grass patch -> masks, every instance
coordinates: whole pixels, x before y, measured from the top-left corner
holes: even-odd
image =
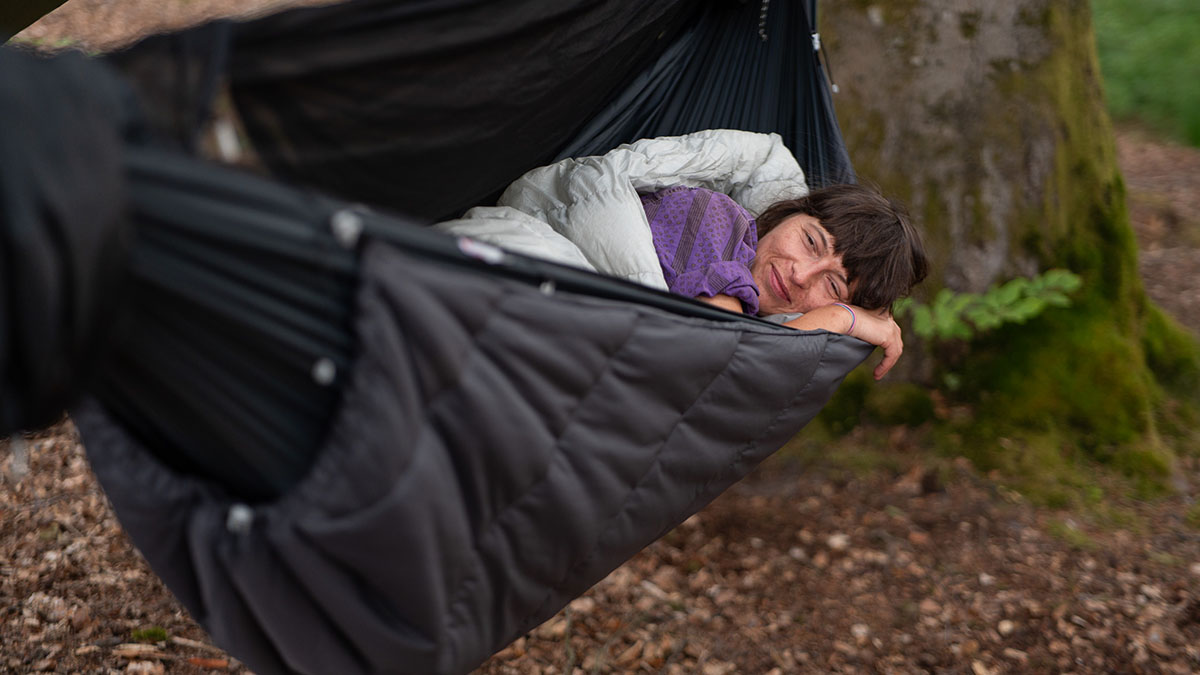
[[[1200,529],[1200,502],[1197,502],[1190,507],[1184,517],[1185,522],[1191,527],[1196,529]]]
[[[1081,551],[1089,551],[1097,549],[1097,544],[1093,539],[1070,521],[1051,521],[1047,527],[1048,534],[1064,542],[1073,549]]]
[[[1150,560],[1158,564],[1169,567],[1182,567],[1186,561],[1180,557],[1164,551],[1150,550],[1147,555]]]
[[[1169,452],[1153,445],[1132,444],[1111,449],[1111,457],[1097,458],[1095,451],[1086,451],[1077,444],[1076,431],[1050,428],[1039,431],[1008,426],[995,426],[993,421],[967,421],[956,429],[935,429],[932,433],[934,446],[939,454],[948,457],[966,457],[979,472],[988,476],[1006,491],[1012,491],[1035,506],[1079,512],[1105,527],[1136,530],[1142,528],[1135,513],[1121,505],[1130,499],[1141,500],[1154,499],[1169,494]]]
[[[821,441],[828,441],[830,437],[841,436],[858,427],[862,421],[862,412],[872,385],[872,380],[865,362],[848,374],[829,401],[822,409],[816,418],[807,428],[813,431],[806,431],[805,436],[817,435]]]
[[[951,469],[955,459],[964,458],[1003,495],[1040,507],[1072,512],[1098,528],[1144,531],[1145,524],[1129,501],[1151,499],[1167,494],[1168,463],[1163,451],[1153,446],[1142,448],[1137,443],[1109,450],[1111,456],[1100,459],[1077,444],[1074,429],[1031,430],[972,417],[954,422],[942,420],[913,427],[861,424],[846,434],[831,432],[818,418],[781,450],[777,460],[824,472],[832,477],[853,478],[879,474],[902,475],[916,464],[936,472],[942,484],[954,483],[957,473]],[[903,517],[901,509],[889,509],[889,516]],[[1200,509],[1196,509],[1197,527],[1200,527]]]
[[[1200,78],[1196,75],[1200,59],[1200,5],[1193,0],[1092,0],[1097,45],[1109,109],[1114,118],[1123,120],[1136,119],[1158,132],[1194,146],[1200,146]]]
[[[896,380],[877,382],[873,380],[872,371],[874,359],[869,359],[849,374],[829,402],[819,414],[814,424],[829,435],[840,436],[862,425],[904,426],[915,427],[933,419],[935,414],[933,400],[929,389],[919,384]]]
[[[795,463],[805,468],[818,468],[835,474],[839,473],[851,476],[863,476],[879,472],[901,474],[913,460],[911,456],[900,453],[890,446],[886,429],[861,424],[848,434],[831,431],[819,417],[807,426],[803,432],[794,437],[775,455],[782,461]]]
[[[1114,499],[1113,500],[1100,502],[1088,507],[1093,522],[1097,527],[1107,530],[1123,530],[1135,533],[1145,533],[1148,529],[1148,524],[1144,516],[1140,515],[1135,509],[1121,504],[1120,500]]]
[[[994,436],[985,427],[974,426],[962,432],[941,434],[937,442],[938,452],[950,456],[965,456],[981,472],[992,476],[1010,490],[1014,491],[1033,504],[1054,509],[1076,509],[1095,504],[1102,499],[1103,490],[1097,485],[1097,467],[1074,457],[1058,435],[1052,433]]]

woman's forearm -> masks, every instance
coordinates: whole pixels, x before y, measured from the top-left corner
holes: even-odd
[[[883,358],[874,371],[875,378],[880,379],[895,365],[903,350],[901,330],[887,310],[866,310],[860,307],[845,306],[838,304],[815,308],[801,317],[787,322],[783,325],[802,330],[813,330],[820,329],[850,335],[882,349],[884,354]]]
[[[795,319],[785,322],[784,325],[801,330],[814,330],[821,329],[838,333],[849,334],[851,328],[855,323],[855,318],[849,310],[837,305],[829,305],[816,308]]]

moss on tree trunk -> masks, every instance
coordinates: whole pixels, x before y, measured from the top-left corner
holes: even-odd
[[[907,333],[904,378],[927,383],[955,382],[953,395],[975,412],[968,423],[940,423],[944,441],[965,449],[979,464],[1021,470],[1021,462],[1061,462],[1063,456],[1082,455],[1115,464],[1150,488],[1163,484],[1172,460],[1168,433],[1186,428],[1200,368],[1195,342],[1147,301],[1138,275],[1136,242],[1131,231],[1094,46],[1089,3],[1085,0],[1017,0],[1001,3],[960,0],[922,0],[899,3],[822,3],[821,28],[839,91],[835,97],[839,118],[859,177],[906,201],[926,233],[935,268],[917,297],[929,299],[942,287],[980,293],[993,283],[1059,266],[1077,272],[1085,282],[1070,308],[1051,310],[1034,321],[978,338],[953,360]],[[848,395],[865,396],[852,385]],[[1004,438],[1006,447],[987,441]],[[1192,402],[1177,406],[1180,395]]]

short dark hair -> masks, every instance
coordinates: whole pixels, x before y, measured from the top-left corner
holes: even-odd
[[[855,184],[837,184],[815,190],[801,198],[782,201],[771,205],[757,218],[757,231],[760,239],[790,216],[804,213],[815,218],[834,237],[834,252],[842,256],[849,282],[853,287],[851,303],[869,309],[890,308],[893,302],[909,293],[928,274],[928,261],[920,234],[913,225],[904,206],[871,188]]]

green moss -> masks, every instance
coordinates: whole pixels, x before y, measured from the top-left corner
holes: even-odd
[[[1040,12],[1031,7],[1023,7],[1019,10],[1016,22],[1019,25],[1034,27],[1043,27],[1049,25],[1052,20],[1052,7],[1046,7]]]
[[[920,217],[926,240],[927,250],[931,265],[928,280],[916,289],[916,297],[932,298],[938,289],[931,280],[943,279],[949,262],[952,258],[952,238],[950,234],[950,217],[947,204],[939,197],[940,188],[934,181],[930,180],[924,184],[921,202],[923,207]],[[912,196],[905,197],[911,204]]]
[[[848,375],[830,400],[824,407],[810,426],[815,428],[805,433],[811,434],[823,432],[836,436],[843,435],[859,425],[869,390],[873,381],[870,370],[864,363]]]
[[[133,630],[131,633],[131,641],[135,642],[154,643],[163,642],[168,639],[168,634],[166,630],[159,626],[150,626],[142,629]]]
[[[1193,338],[1173,320],[1155,306],[1147,305],[1144,316],[1142,342],[1147,364],[1159,382],[1173,394],[1186,396],[1200,390],[1200,349]]]
[[[869,420],[886,425],[898,425],[917,426],[934,418],[934,405],[928,389],[915,383],[898,381],[887,381],[874,384],[867,391],[864,410]]]
[[[882,170],[883,163],[878,153],[879,148],[883,147],[887,128],[886,120],[881,112],[869,109],[861,104],[858,98],[848,95],[841,95],[836,98],[837,113],[843,129],[843,133],[847,138],[852,137],[856,139],[856,145],[873,150],[872,154],[857,153],[854,158],[855,168],[859,176],[875,180],[887,174]],[[889,189],[888,185],[879,185],[883,189]]]
[[[997,238],[997,230],[995,222],[987,208],[987,202],[981,195],[982,187],[980,183],[976,183],[966,198],[969,202],[967,229],[967,243],[982,246]]]
[[[1108,513],[1110,521],[1117,517],[1112,497],[1152,498],[1166,494],[1173,459],[1170,450],[1156,440],[1140,440],[1133,443],[1086,449],[1078,442],[1077,433],[1070,429],[1052,428],[1037,430],[1003,421],[974,419],[954,425],[935,426],[930,432],[938,452],[946,456],[967,458],[979,470],[1020,494],[1036,505],[1062,509],[1081,509],[1093,514]]]
[[[1134,442],[1152,428],[1152,382],[1143,366],[1138,341],[1113,330],[1102,309],[1086,306],[1050,312],[1023,325],[1006,326],[978,341],[963,369],[964,395],[978,407],[977,414],[986,423],[1040,430],[1068,430],[1086,447]]]
[[[970,40],[974,38],[978,32],[982,14],[977,11],[962,12],[959,16],[959,25],[960,33],[964,39]]]

